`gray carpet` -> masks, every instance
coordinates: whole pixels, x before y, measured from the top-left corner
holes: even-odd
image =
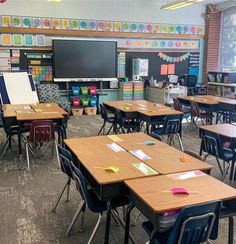
[[[75,244],[73,243],[82,244],[87,242],[97,219],[96,215],[86,210],[85,219],[85,232],[79,233],[79,222],[78,220],[69,237],[65,237],[65,232],[76,209],[80,200],[79,195],[75,188],[74,184],[72,185],[69,202],[65,202],[66,196],[64,196],[57,209],[56,213],[51,212],[53,205],[66,181],[66,177],[61,172],[57,165],[56,158],[51,159],[49,154],[40,159],[34,160],[31,156],[31,169],[30,174],[27,170],[25,156],[22,164],[19,161],[17,146],[14,142],[11,152],[7,152],[4,158],[0,163],[0,244],[30,244],[34,243],[47,244]],[[84,116],[80,117],[71,117],[68,127],[68,137],[76,137],[96,135],[102,123],[100,116]],[[200,140],[197,132],[185,132],[183,134],[183,144],[185,149],[199,153]],[[114,244],[123,243],[124,232],[122,227],[118,226],[112,221],[111,226],[110,239],[110,243]],[[138,243],[144,243],[147,239],[144,232],[140,226],[145,217],[141,216],[136,227],[131,227],[131,231],[134,235]],[[220,244],[227,243],[227,221],[221,220],[218,240],[214,242]],[[95,238],[94,243],[103,243],[105,220],[105,215],[104,213],[103,222]],[[215,166],[211,174],[218,178],[220,175],[217,167],[213,159],[209,158],[207,161]],[[0,129],[0,148],[3,144],[4,138],[4,132]],[[178,142],[174,146],[178,147]],[[132,212],[135,214],[136,210]]]

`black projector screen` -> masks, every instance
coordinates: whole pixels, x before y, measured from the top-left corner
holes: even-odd
[[[117,41],[101,41],[79,40],[59,40],[55,39],[53,42],[53,67],[54,79],[72,79],[70,80],[81,79],[83,80],[88,79],[100,79],[117,78]]]

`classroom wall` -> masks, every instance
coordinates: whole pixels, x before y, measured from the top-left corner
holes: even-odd
[[[200,14],[205,12],[204,4],[200,3],[177,10],[173,11],[168,11],[160,10],[161,5],[171,1],[163,0],[64,0],[60,3],[49,3],[45,0],[8,0],[4,3],[0,4],[0,15],[36,16],[43,17],[59,17],[84,19],[107,20],[134,21],[141,22],[167,23],[186,24],[204,25],[204,21]]]

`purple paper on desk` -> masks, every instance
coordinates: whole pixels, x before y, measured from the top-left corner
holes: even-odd
[[[171,190],[172,194],[175,194],[173,195],[178,194],[184,194],[188,195],[189,193],[187,189],[183,188],[172,188]]]

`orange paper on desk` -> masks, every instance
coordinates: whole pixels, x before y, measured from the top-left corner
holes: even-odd
[[[167,75],[168,73],[168,66],[166,65],[161,65],[161,73],[160,71],[161,75]]]

